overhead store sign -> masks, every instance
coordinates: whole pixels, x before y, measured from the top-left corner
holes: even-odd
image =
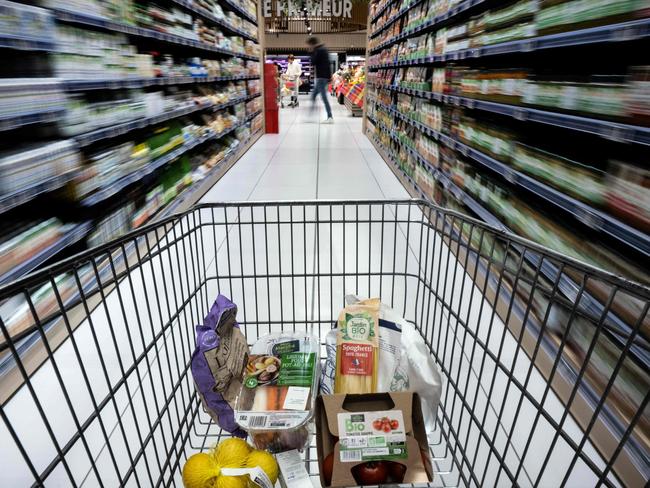
[[[305,6],[308,17],[335,17],[352,18],[352,0],[318,0],[306,2]],[[304,13],[303,9],[299,3],[294,1],[270,0],[263,0],[263,17],[268,18],[283,16],[292,17],[302,17]]]

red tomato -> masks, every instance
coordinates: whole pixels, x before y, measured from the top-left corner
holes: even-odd
[[[388,468],[391,480],[391,482],[396,483],[403,483],[404,477],[406,470],[406,466],[400,463],[396,462],[388,462]]]
[[[374,430],[381,430],[383,425],[381,420],[377,419],[375,420],[374,420],[372,425]]]
[[[356,466],[351,470],[356,482],[360,485],[373,485],[382,484],[386,482],[388,475],[388,470],[387,463],[383,461],[370,461]]]
[[[399,424],[398,420],[395,419],[390,421],[390,426],[392,430],[396,430],[399,426]]]
[[[333,460],[334,452],[331,452],[324,460],[322,466],[322,471],[325,482],[328,487],[331,483],[332,474],[333,468]]]
[[[384,424],[383,427],[383,431],[386,433],[390,433],[391,431],[391,426],[388,424]]]

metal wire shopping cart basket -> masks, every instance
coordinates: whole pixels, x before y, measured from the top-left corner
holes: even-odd
[[[582,264],[458,214],[419,201],[237,203],[199,206],[28,276],[0,290],[2,436],[0,486],[182,486],[180,471],[188,456],[217,442],[224,434],[204,412],[195,391],[189,367],[195,332],[219,291],[239,305],[238,320],[249,341],[271,331],[313,328],[322,339],[343,306],[345,292],[380,298],[417,326],[442,374],[443,388],[436,429],[429,437],[435,474],[431,486],[643,486],[649,478],[648,449],[648,338],[650,290]],[[317,485],[318,462],[313,442],[303,455]]]

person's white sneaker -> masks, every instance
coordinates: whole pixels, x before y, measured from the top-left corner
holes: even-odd
[[[328,118],[322,122],[320,123],[323,124],[332,124],[334,123],[334,119],[331,117]]]

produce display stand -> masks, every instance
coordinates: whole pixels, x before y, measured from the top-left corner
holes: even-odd
[[[608,453],[598,454],[588,445],[591,431],[602,428],[609,405],[608,396],[632,355],[628,346],[622,351],[587,424],[573,418],[534,364],[542,357],[549,369],[564,379],[562,355],[551,355],[558,317],[549,313],[559,305],[568,311],[564,324],[568,329],[578,319],[595,328],[595,340],[607,330],[602,326],[624,295],[641,303],[641,314],[629,318],[634,325],[627,346],[639,340],[650,303],[650,290],[571,259],[479,221],[421,200],[379,201],[260,202],[202,205],[145,226],[120,238],[0,288],[0,301],[12,300],[51,282],[53,276],[68,272],[78,283],[81,270],[107,256],[113,261],[111,269],[67,301],[55,301],[51,307],[27,309],[19,332],[2,316],[0,352],[22,382],[22,388],[5,397],[0,410],[7,435],[4,450],[13,461],[0,478],[11,477],[13,485],[74,484],[85,478],[104,485],[182,486],[181,470],[189,455],[207,449],[228,435],[207,415],[196,392],[190,368],[194,348],[195,326],[201,323],[219,292],[238,305],[237,321],[249,344],[275,330],[310,331],[322,340],[343,307],[345,293],[381,298],[417,328],[442,375],[442,392],[428,454],[433,462],[433,482],[416,486],[496,486],[520,484],[522,475],[532,484],[560,486],[577,476],[591,485],[617,486],[616,467],[627,458],[644,427],[649,393],[630,417],[628,429]],[[610,294],[602,314],[591,314],[576,302],[563,301],[556,286],[548,287],[536,275],[526,303],[522,287],[530,282],[516,261],[503,261],[493,252],[496,240],[543,265],[557,266],[580,282],[579,296],[598,282]],[[21,343],[34,336],[44,361],[36,366],[21,353]],[[310,475],[317,476],[319,461],[313,441],[302,454]],[[580,388],[588,373],[586,367],[566,385],[570,397],[581,403]],[[531,306],[541,295],[551,301],[544,316],[529,316]],[[490,303],[495,294],[503,299],[508,320],[504,323]],[[537,324],[537,332],[522,326],[514,335],[508,331],[512,321]],[[586,366],[597,352],[592,349],[584,360]],[[570,347],[565,336],[558,343],[562,349]],[[56,335],[59,341],[55,348],[49,342]],[[647,371],[637,373],[649,380]]]
[[[365,83],[362,82],[350,85],[346,85],[346,89],[342,90],[344,93],[344,103],[346,107],[354,117],[363,115],[363,101],[365,94]]]

